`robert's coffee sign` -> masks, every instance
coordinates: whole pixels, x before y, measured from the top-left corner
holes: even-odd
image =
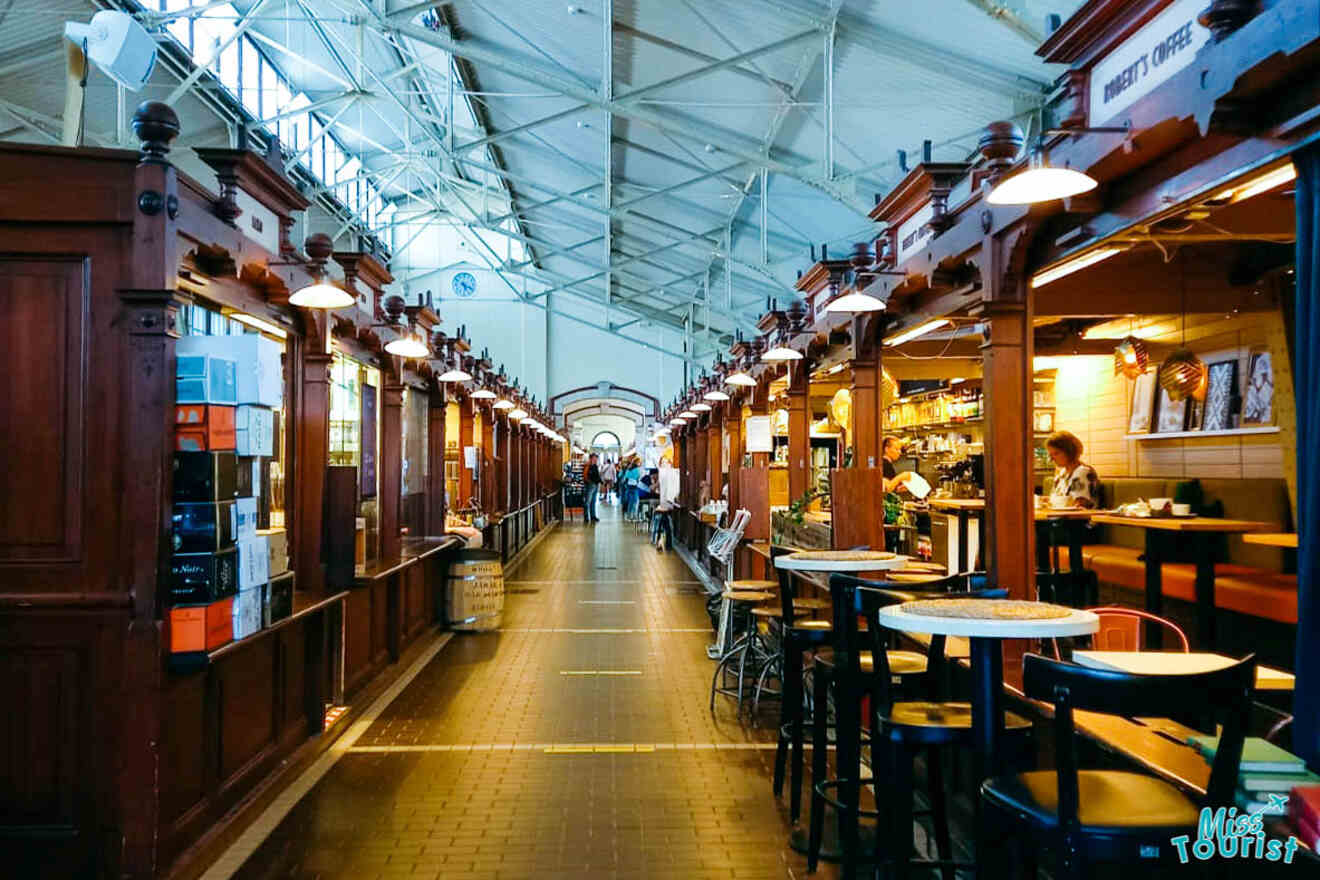
[[[1089,121],[1091,125],[1106,124],[1192,62],[1196,54],[1209,38],[1209,31],[1195,20],[1205,4],[1205,0],[1177,0],[1092,68],[1089,83]]]

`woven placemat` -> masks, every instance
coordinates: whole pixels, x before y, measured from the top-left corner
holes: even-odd
[[[992,620],[1048,620],[1068,617],[1073,611],[1069,608],[1041,602],[1014,600],[976,599],[949,599],[945,600],[926,600],[907,603],[901,606],[904,613],[933,617]]]
[[[853,562],[885,561],[897,558],[897,554],[883,551],[813,550],[815,551],[801,551],[791,554],[793,559],[822,561]]]

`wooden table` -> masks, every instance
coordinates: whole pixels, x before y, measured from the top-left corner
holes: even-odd
[[[1073,661],[1083,666],[1139,674],[1194,674],[1222,669],[1239,662],[1234,658],[1210,652],[1103,651],[1075,650],[1072,655]],[[1296,677],[1286,671],[1257,665],[1255,687],[1256,691],[1293,691]]]
[[[1146,610],[1152,614],[1163,615],[1162,565],[1168,538],[1174,537],[1190,549],[1196,561],[1195,591],[1198,623],[1198,647],[1212,648],[1215,644],[1215,573],[1213,548],[1209,539],[1214,534],[1261,532],[1271,528],[1271,523],[1203,517],[1174,518],[1170,517],[1130,517],[1111,514],[1099,514],[1092,518],[1092,522],[1145,529],[1145,576]],[[1157,649],[1163,645],[1162,629],[1157,625],[1147,621],[1147,645]]]
[[[932,509],[951,512],[956,516],[958,525],[958,548],[957,573],[970,572],[968,556],[969,519],[974,513],[978,520],[978,551],[985,553],[985,499],[975,499],[933,498],[928,500],[928,506]],[[974,558],[970,564],[976,564]]]
[[[1242,540],[1247,543],[1290,549],[1298,549],[1298,537],[1296,533],[1251,533],[1242,535]]]

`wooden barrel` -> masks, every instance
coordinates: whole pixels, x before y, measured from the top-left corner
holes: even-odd
[[[505,597],[502,564],[498,551],[470,549],[461,551],[456,555],[450,566],[446,611],[447,622],[451,629],[465,631],[490,631],[500,627]]]

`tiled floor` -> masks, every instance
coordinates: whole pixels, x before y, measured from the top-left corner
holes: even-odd
[[[508,596],[502,632],[456,636],[411,682],[240,868],[237,878],[356,878],[390,877],[475,878],[784,878],[805,876],[805,860],[788,849],[786,810],[770,795],[773,732],[737,724],[727,699],[708,710],[710,626],[692,574],[672,552],[660,556],[630,524],[618,522],[617,508],[604,508],[600,525],[562,524],[507,578]],[[837,876],[825,866],[815,877]]]

